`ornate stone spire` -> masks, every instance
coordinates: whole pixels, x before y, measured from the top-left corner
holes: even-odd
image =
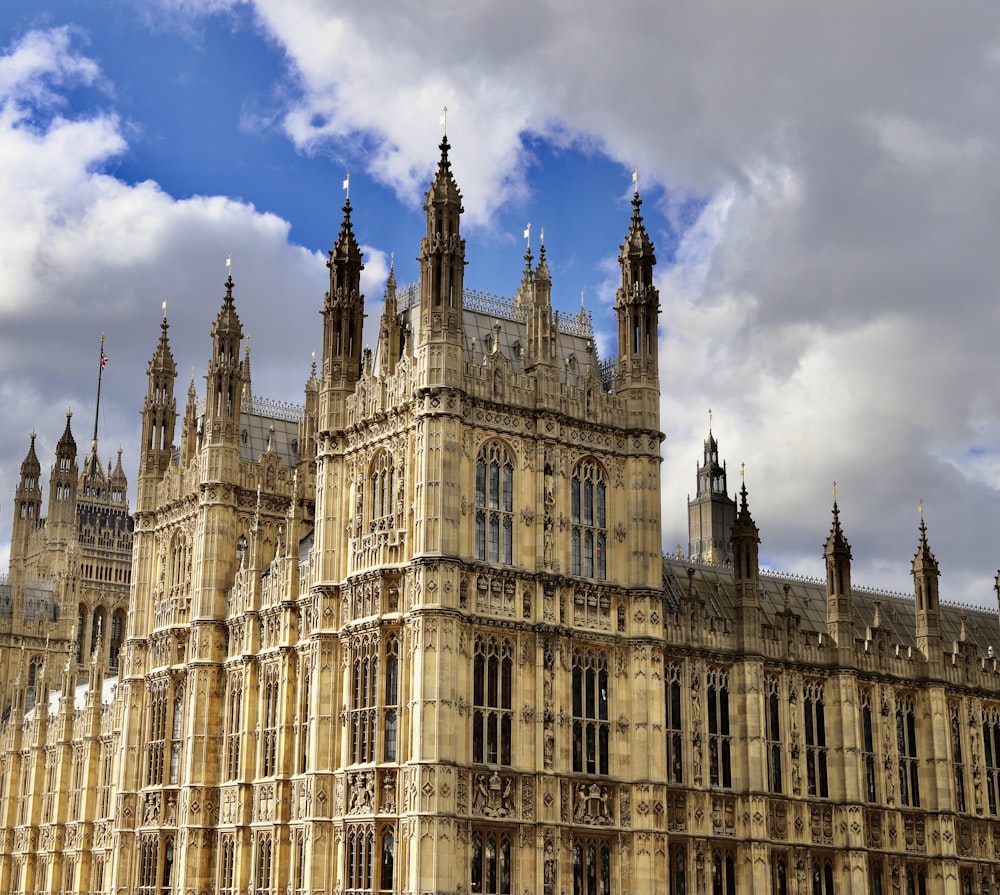
[[[851,548],[841,528],[838,503],[836,497],[836,482],[833,484],[833,520],[832,527],[824,548],[824,555],[827,577],[827,630],[840,648],[853,647],[853,608],[851,578]]]
[[[633,211],[630,226],[620,250],[619,260],[622,274],[622,284],[617,293],[615,309],[618,319],[618,330],[620,374],[632,379],[646,377],[656,381],[657,370],[659,295],[653,283],[653,269],[656,262],[653,245],[646,231],[641,213],[642,201],[636,189],[632,201]]]
[[[352,206],[348,198],[342,208],[343,214],[340,231],[328,258],[329,288],[324,299],[324,333],[322,371],[324,381],[331,386],[352,390],[361,373],[362,334],[364,318],[364,298],[360,291],[361,272],[364,268],[361,252],[354,234],[351,219]]]
[[[455,181],[448,156],[450,145],[445,135],[439,147],[441,152],[436,175],[427,193],[424,207],[427,225],[426,234],[421,243],[420,339],[422,344],[434,341],[450,341],[456,345],[462,345],[462,305],[464,289],[465,244],[460,233],[460,218],[463,211],[460,192]]]

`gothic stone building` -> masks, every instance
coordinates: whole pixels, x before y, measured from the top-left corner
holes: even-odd
[[[620,258],[617,356],[599,363],[588,317],[553,314],[546,254],[527,255],[519,288],[511,301],[466,290],[460,203],[445,140],[428,198],[418,286],[400,290],[389,276],[375,354],[362,350],[361,258],[347,206],[329,261],[330,287],[323,301],[323,348],[299,409],[254,398],[231,278],[214,325],[204,396],[190,387],[182,420],[175,414],[175,368],[165,319],[148,371],[136,503],[131,602],[116,680],[95,660],[82,687],[72,671],[44,668],[35,709],[26,712],[22,686],[0,737],[0,891],[22,893],[218,893],[643,895],[647,893],[953,895],[1000,891],[1000,681],[990,645],[999,638],[995,615],[940,605],[937,566],[922,527],[913,566],[915,598],[871,594],[851,585],[851,553],[835,508],[823,583],[777,579],[758,570],[758,535],[745,488],[734,505],[710,435],[688,559],[662,557],[660,520],[660,435],[655,261],[636,195]]]
[[[6,721],[20,690],[27,710],[33,707],[38,676],[45,667],[62,669],[67,662],[84,681],[92,656],[105,669],[116,671],[123,638],[131,579],[132,522],[127,501],[127,484],[119,450],[116,464],[103,465],[98,455],[96,432],[81,469],[71,425],[71,411],[67,411],[65,428],[57,443],[48,483],[47,512],[43,514],[42,467],[35,450],[36,435],[32,432],[14,498],[9,576],[0,583],[0,704]]]

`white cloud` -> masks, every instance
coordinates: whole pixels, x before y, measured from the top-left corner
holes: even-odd
[[[144,368],[158,337],[163,294],[169,294],[170,336],[179,368],[178,401],[183,406],[192,363],[199,381],[208,352],[210,324],[222,299],[226,253],[233,251],[238,309],[248,334],[265,334],[287,348],[254,360],[254,377],[264,391],[295,399],[308,376],[312,344],[303,344],[301,333],[314,330],[324,288],[323,259],[289,242],[289,223],[226,197],[173,198],[151,181],[130,185],[100,171],[126,148],[125,127],[115,115],[99,112],[69,116],[59,98],[60,92],[96,82],[101,76],[96,64],[78,51],[71,31],[60,29],[30,33],[0,57],[0,352],[0,401],[5,419],[0,435],[0,501],[6,509],[32,429],[38,429],[37,453],[46,471],[68,407],[74,408],[73,427],[79,446],[88,444],[92,432],[100,331],[106,332],[109,363],[102,382],[101,456],[113,457],[117,439],[125,432],[125,468],[136,468],[137,411],[145,391]],[[382,266],[377,258],[370,262],[370,276],[378,277]],[[206,270],[218,275],[206,295]]]
[[[486,5],[447,0],[387,10],[376,3],[255,0],[257,24],[288,56],[286,133],[303,152],[338,150],[365,160],[369,173],[417,205],[435,160],[440,108],[447,104],[454,165],[470,221],[487,224],[498,207],[531,187],[527,135],[598,150],[669,190],[672,201],[698,196],[705,204],[697,223],[686,232],[672,270],[662,264],[666,541],[684,540],[683,495],[692,484],[710,406],[731,474],[744,459],[766,557],[814,573],[829,521],[830,481],[841,482],[841,507],[858,566],[854,579],[905,587],[916,531],[915,500],[926,497],[931,540],[945,572],[943,595],[990,602],[981,570],[996,566],[998,438],[983,436],[1000,416],[1000,358],[993,347],[1000,320],[995,294],[1000,277],[1000,92],[997,88],[1000,6],[975,2],[959,15],[942,4],[906,1],[808,6],[774,0],[753,5],[521,2]],[[92,172],[123,147],[122,125],[111,115],[61,121],[54,85],[99,78],[99,71],[67,43],[63,53],[26,54],[8,66],[6,103],[33,90],[53,108],[51,122],[18,135],[15,104],[0,121],[0,186],[14,205],[0,210],[0,272],[18,289],[31,280],[69,290],[46,271],[52,258],[82,267],[72,300],[39,290],[79,325],[97,293],[113,297],[125,319],[158,310],[161,284],[178,297],[176,331],[186,346],[207,337],[199,284],[186,273],[236,250],[241,314],[250,332],[272,327],[274,343],[294,345],[299,312],[276,318],[264,305],[275,296],[302,301],[309,332],[323,287],[312,256],[287,244],[287,224],[241,204],[215,198],[178,203],[152,185],[127,186]],[[16,365],[46,344],[34,320],[16,337],[0,336]],[[215,14],[238,6],[222,0],[162,0],[175,14]],[[297,368],[274,379],[291,394],[306,373]],[[24,307],[9,291],[0,298],[0,315]],[[26,191],[2,187],[10,176],[24,178]]]

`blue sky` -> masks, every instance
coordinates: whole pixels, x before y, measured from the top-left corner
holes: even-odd
[[[126,471],[134,481],[139,409],[165,294],[183,393],[192,370],[200,385],[230,250],[240,314],[251,337],[255,392],[297,402],[317,340],[326,251],[338,230],[348,169],[356,232],[364,246],[369,317],[376,321],[391,252],[400,282],[415,279],[423,194],[437,158],[440,109],[447,104],[453,166],[465,199],[469,286],[510,295],[521,277],[524,225],[545,230],[556,306],[576,311],[582,290],[607,357],[613,350],[616,256],[629,216],[632,165],[638,163],[645,218],[660,260],[664,546],[686,542],[685,496],[693,489],[710,410],[735,491],[741,460],[769,566],[819,576],[834,478],[859,583],[908,591],[921,497],[946,599],[993,604],[992,576],[1000,561],[1000,359],[995,349],[1000,269],[1000,12],[993,3],[969,3],[959,15],[932,2],[846,3],[820,10],[777,0],[752,5],[622,2],[400,3],[393,6],[322,0],[99,0],[56,2],[13,0],[0,20],[0,414],[0,566],[5,566],[11,496],[32,427],[45,465],[70,404],[82,451],[92,424],[98,333],[107,332],[101,454],[123,445]]]

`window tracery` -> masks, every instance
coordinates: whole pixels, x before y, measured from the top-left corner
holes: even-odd
[[[574,652],[572,673],[573,707],[573,772],[607,776],[609,772],[609,745],[610,737],[608,660],[604,653],[592,650]]]
[[[480,449],[477,457],[475,487],[475,555],[478,560],[509,565],[513,564],[513,492],[514,464],[512,456],[500,442],[489,442]]]
[[[602,580],[606,579],[607,529],[606,496],[607,476],[602,466],[591,457],[581,461],[574,470],[571,485],[571,574]]]
[[[718,668],[710,668],[707,673],[707,695],[709,774],[709,785],[715,787],[730,788],[732,784],[729,691],[729,676],[726,670]]]
[[[512,710],[513,646],[509,639],[492,636],[476,635],[474,657],[472,730],[473,761],[488,764],[511,765],[513,708]]]

